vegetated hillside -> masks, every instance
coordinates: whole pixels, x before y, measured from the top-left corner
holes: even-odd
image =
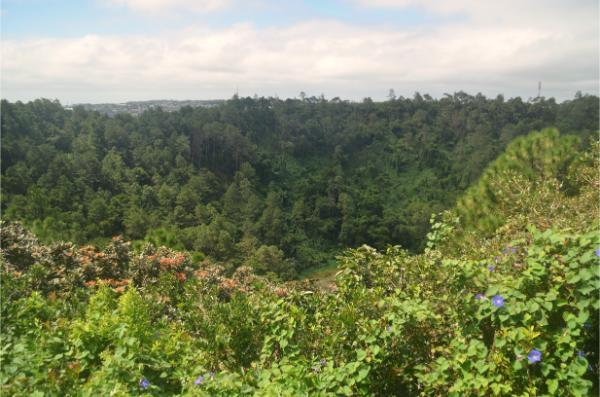
[[[452,207],[456,198],[474,181],[489,162],[499,155],[513,138],[547,126],[556,126],[564,133],[579,135],[584,143],[597,131],[598,97],[578,95],[575,99],[560,104],[541,98],[525,103],[519,98],[507,100],[459,93],[437,100],[417,94],[413,99],[400,98],[381,103],[350,103],[337,99],[309,98],[283,101],[271,98],[235,98],[213,108],[184,108],[177,112],[148,111],[137,117],[122,114],[112,118],[80,108],[65,110],[57,103],[41,99],[27,104],[2,102],[2,207],[4,219],[21,220],[44,242],[61,240],[105,245],[112,236],[123,234],[126,239],[147,241],[195,253],[195,257],[225,266],[229,272],[242,264],[253,268],[259,274],[274,273],[286,279],[307,268],[325,263],[344,248],[366,243],[379,249],[396,243],[416,253],[423,248],[431,214]]]
[[[487,169],[479,181],[462,196],[457,207],[434,220],[423,254],[413,255],[397,246],[380,252],[368,246],[347,251],[340,259],[341,268],[333,290],[322,290],[307,282],[278,284],[256,275],[243,266],[228,279],[220,267],[194,261],[189,255],[149,244],[137,251],[117,237],[102,249],[65,243],[44,245],[17,224],[2,225],[1,323],[2,339],[0,379],[3,394],[19,396],[43,395],[250,396],[588,396],[598,394],[599,345],[600,239],[598,232],[598,142],[581,151],[572,138],[548,129],[514,141]]]

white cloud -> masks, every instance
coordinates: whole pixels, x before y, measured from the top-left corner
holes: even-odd
[[[497,23],[501,21],[510,22],[511,24],[523,22],[532,25],[537,25],[544,22],[559,23],[566,20],[571,23],[575,22],[572,18],[577,16],[582,17],[588,14],[586,20],[591,21],[590,17],[597,18],[598,4],[597,0],[504,0],[500,1],[484,0],[354,0],[354,3],[366,8],[395,8],[400,9],[410,7],[415,7],[425,9],[433,13],[442,14],[463,13],[472,17],[474,23],[487,23],[491,21]]]
[[[151,14],[160,13],[170,11],[179,11],[184,12],[188,11],[199,12],[209,12],[228,7],[231,3],[230,0],[104,0],[106,3],[114,5],[125,6],[134,11]]]
[[[572,97],[577,90],[598,93],[598,40],[596,15],[560,9],[553,21],[526,24],[516,17],[514,22],[503,13],[502,21],[495,23],[459,23],[443,25],[432,30],[412,29],[367,28],[334,21],[310,21],[287,27],[256,28],[248,23],[221,29],[193,28],[159,36],[89,36],[67,39],[43,39],[3,40],[2,80],[3,96],[12,99],[30,99],[43,96],[70,102],[92,102],[163,98],[221,98],[231,96],[238,86],[241,95],[266,95],[295,96],[301,91],[316,95],[337,96],[354,99],[365,97],[384,98],[388,88],[394,88],[397,94],[409,96],[416,90],[437,95],[462,89],[472,93],[480,91],[488,95],[535,96],[539,79],[543,82],[543,94],[563,99]]]

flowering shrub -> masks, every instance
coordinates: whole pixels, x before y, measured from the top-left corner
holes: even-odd
[[[551,394],[578,396],[589,395],[597,366],[598,354],[596,329],[598,325],[599,292],[598,261],[593,252],[599,242],[597,233],[571,236],[550,231],[542,232],[532,230],[532,243],[526,247],[527,254],[506,254],[498,265],[498,274],[488,275],[475,264],[459,267],[472,273],[472,280],[465,294],[457,297],[466,311],[461,313],[460,326],[455,329],[453,341],[433,363],[423,367],[419,379],[431,390],[446,395],[475,395],[482,389],[481,395],[528,395]],[[450,261],[443,270],[450,274],[456,267],[456,263]],[[583,357],[578,354],[583,345],[588,353]],[[474,292],[486,288],[485,296]]]
[[[446,258],[433,246],[422,256],[410,256],[397,247],[381,253],[367,246],[349,252],[340,261],[343,266],[337,280],[337,292],[312,289],[305,284],[272,285],[243,268],[232,278],[223,277],[218,269],[186,271],[195,267],[185,256],[151,248],[129,255],[129,266],[121,270],[127,279],[97,279],[75,284],[82,293],[76,299],[57,290],[31,292],[28,273],[36,270],[33,264],[16,276],[13,265],[4,260],[1,391],[9,395],[62,394],[227,396],[232,395],[456,395],[543,395],[586,396],[597,387],[599,286],[597,249],[600,245],[597,233],[572,234],[530,229],[528,239],[480,259]],[[89,247],[71,247],[55,258],[56,267],[68,269],[72,260],[81,261],[83,250],[93,265],[97,252]],[[165,287],[160,278],[171,274]],[[176,278],[180,271],[187,275],[185,279]],[[46,246],[35,247],[45,253]],[[494,262],[494,272],[487,269]]]

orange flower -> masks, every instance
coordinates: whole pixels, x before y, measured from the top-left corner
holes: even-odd
[[[223,279],[219,285],[221,289],[233,289],[237,287],[238,287],[238,282],[232,279]]]
[[[80,364],[77,362],[72,362],[68,364],[68,366],[69,370],[77,372],[81,371],[80,370]]]
[[[279,287],[278,286],[275,290],[275,294],[280,297],[286,297],[288,295],[288,291],[283,288]]]
[[[97,285],[97,281],[91,280],[92,281],[88,281],[83,284],[87,287],[92,287]]]

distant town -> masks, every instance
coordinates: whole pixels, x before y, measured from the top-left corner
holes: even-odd
[[[84,103],[71,105],[64,107],[68,110],[80,106],[87,110],[97,111],[104,114],[111,116],[121,113],[128,113],[135,116],[139,115],[146,110],[160,108],[165,111],[170,112],[177,111],[183,107],[211,107],[216,106],[225,100],[149,100],[147,101],[134,101],[122,103],[106,103],[94,104]]]

